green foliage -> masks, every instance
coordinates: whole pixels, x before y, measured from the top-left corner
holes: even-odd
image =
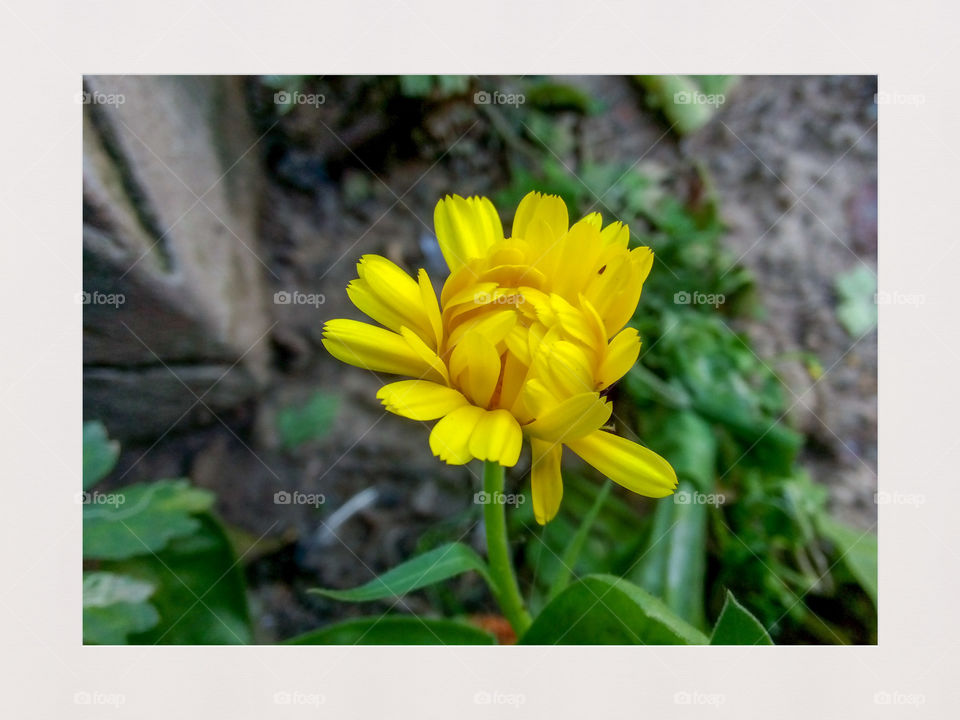
[[[147,602],[156,589],[154,585],[129,576],[108,572],[90,572],[83,575],[83,626],[84,642],[90,644],[125,644],[131,634],[148,631],[159,622],[159,615],[154,607]]]
[[[526,122],[530,144],[539,151],[539,161],[512,161],[511,183],[497,201],[514,204],[531,188],[561,195],[575,218],[596,210],[630,224],[634,243],[655,250],[655,263],[633,322],[644,342],[640,360],[619,385],[618,416],[635,422],[640,438],[674,465],[682,482],[674,501],[658,501],[652,514],[645,516],[628,507],[629,529],[623,536],[614,529],[624,524],[607,503],[591,528],[575,567],[563,568],[562,558],[589,506],[576,506],[576,487],[565,474],[565,499],[559,516],[526,545],[524,559],[534,578],[530,607],[536,611],[544,602],[542,586],[570,574],[617,573],[658,597],[679,617],[702,629],[718,612],[730,588],[766,630],[793,641],[849,642],[850,638],[821,616],[824,607],[850,606],[848,613],[862,624],[851,631],[863,643],[875,638],[875,616],[861,606],[875,596],[876,535],[859,533],[829,518],[825,490],[811,482],[797,465],[804,438],[784,421],[790,406],[775,364],[758,356],[749,339],[734,328],[736,317],[757,314],[752,276],[720,244],[725,231],[708,176],[698,170],[683,198],[644,168],[586,162],[578,167],[555,158],[557,135],[547,124]],[[689,91],[718,94],[729,91],[730,77],[658,78],[659,93]],[[870,279],[860,272],[839,282],[837,295],[875,313]],[[814,378],[823,372],[818,358],[806,353],[800,358]],[[713,502],[676,502],[700,493]]]
[[[455,620],[393,615],[353,619],[326,627],[292,638],[286,644],[299,645],[490,645],[496,642],[493,635],[473,626]]]
[[[713,631],[710,641],[710,645],[772,645],[773,642],[763,625],[728,591],[724,605]]]
[[[465,94],[468,90],[470,85],[470,77],[465,75],[399,75],[400,90],[403,95],[408,97],[442,99],[453,96]]]
[[[277,429],[283,446],[289,450],[294,449],[309,442],[319,440],[328,433],[336,419],[339,408],[339,396],[321,391],[316,391],[305,405],[284,407],[277,415]]]
[[[702,633],[675,615],[658,599],[628,581],[610,575],[592,575],[577,581],[546,606],[520,640],[522,644],[542,645],[547,644],[706,644],[708,640]]]
[[[84,530],[84,558],[119,560],[162,550],[171,539],[192,535],[201,526],[195,515],[210,508],[214,499],[213,494],[208,491],[191,487],[185,478],[135,485],[110,494],[93,494],[83,508]]]
[[[83,423],[83,489],[87,490],[108,475],[114,467],[119,456],[120,447],[118,442],[109,440],[105,426],[99,421]]]
[[[198,527],[195,532],[173,540],[161,551],[140,557],[103,564],[109,568],[151,584],[157,588],[151,599],[159,614],[160,622],[153,628],[133,637],[131,641],[140,644],[249,644],[253,639],[242,570],[237,566],[237,559],[221,526],[209,513],[197,515]]]
[[[878,309],[876,303],[877,277],[869,268],[861,264],[849,272],[839,274],[835,280],[835,286],[839,301],[836,311],[837,319],[848,333],[854,338],[858,338],[875,326],[878,319]]]
[[[84,642],[94,644],[157,644],[249,643],[253,639],[246,599],[244,578],[225,532],[209,511],[215,497],[208,491],[192,487],[183,479],[138,484],[109,492],[84,492],[83,527],[85,563],[97,568],[84,573],[83,598]],[[84,468],[94,468],[89,477],[98,479],[110,471],[120,446],[107,438],[98,422],[84,425]]]
[[[486,565],[476,552],[461,543],[450,543],[415,557],[395,567],[364,585],[350,590],[310,589],[312,593],[347,602],[364,602],[387,598],[398,597],[421,588],[438,583],[455,576],[472,570],[477,571],[489,581],[489,577]]]

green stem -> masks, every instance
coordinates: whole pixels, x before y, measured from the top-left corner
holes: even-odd
[[[497,602],[519,638],[531,624],[531,618],[525,607],[518,585],[510,554],[506,524],[505,503],[495,501],[503,495],[504,487],[504,468],[499,463],[487,461],[484,464],[484,489],[487,501],[483,508],[488,559]]]

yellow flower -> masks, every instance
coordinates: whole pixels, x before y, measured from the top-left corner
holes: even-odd
[[[677,478],[670,464],[649,449],[605,430],[613,408],[602,392],[630,369],[639,356],[640,342],[636,329],[625,327],[635,310],[654,256],[648,247],[629,248],[629,228],[616,221],[603,228],[600,213],[594,213],[569,226],[567,207],[559,197],[530,193],[519,203],[510,238],[505,238],[500,218],[488,198],[449,196],[437,203],[434,220],[439,244],[450,270],[438,301],[426,272],[421,269],[416,280],[386,258],[366,254],[358,264],[358,275],[346,292],[357,307],[383,327],[339,318],[325,323],[323,344],[336,359],[370,370],[415,378],[386,384],[376,395],[390,412],[419,421],[438,420],[428,439],[433,453],[449,464],[464,464],[475,458],[513,467],[519,459],[523,437],[529,438],[532,452],[531,489],[536,520],[543,525],[556,515],[562,498],[561,459],[563,445],[622,486],[645,496],[662,497],[673,493]]]

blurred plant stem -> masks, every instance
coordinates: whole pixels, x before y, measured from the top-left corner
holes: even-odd
[[[483,480],[486,502],[483,509],[488,560],[497,602],[519,638],[532,623],[520,592],[510,554],[506,525],[505,505],[501,500],[504,489],[504,467],[495,462],[485,461],[484,466],[484,475]]]

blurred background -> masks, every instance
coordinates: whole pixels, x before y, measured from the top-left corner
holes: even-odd
[[[346,588],[364,583],[413,554],[456,539],[483,548],[477,472],[445,466],[430,455],[425,425],[384,414],[374,395],[382,379],[331,359],[319,343],[324,320],[360,316],[344,293],[362,253],[383,254],[412,273],[424,266],[438,283],[447,274],[433,234],[433,207],[443,194],[487,195],[508,223],[521,197],[531,190],[560,194],[576,218],[593,211],[629,223],[634,243],[653,247],[657,258],[634,321],[644,341],[640,363],[612,390],[619,432],[664,454],[682,478],[678,496],[657,502],[614,489],[603,503],[573,572],[620,574],[645,587],[694,624],[709,628],[730,588],[780,643],[876,643],[876,502],[894,501],[877,494],[877,102],[875,77],[516,77],[430,76],[90,77],[84,80],[83,309],[84,337],[84,625],[86,642],[274,643],[372,611],[307,593],[311,587]],[[529,502],[508,509],[521,583],[535,609],[547,599],[574,534],[604,482],[567,453],[562,512],[546,529],[535,524]],[[497,630],[496,607],[479,578],[471,574],[372,609],[463,617]],[[508,475],[508,492],[529,493],[529,453]]]

